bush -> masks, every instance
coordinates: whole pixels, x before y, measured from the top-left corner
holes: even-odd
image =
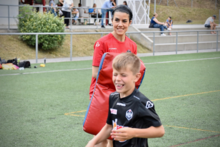
[[[18,27],[20,32],[25,33],[30,32],[28,33],[51,32],[64,32],[65,24],[64,26],[64,21],[63,17],[61,20],[59,17],[54,17],[54,15],[50,13],[39,13],[33,12],[31,7],[29,6],[20,8],[19,20]],[[38,35],[38,46],[44,50],[49,50],[54,49],[59,47],[63,44],[65,35]],[[35,46],[35,42],[36,35],[24,35],[20,36],[22,40],[26,42],[28,45]]]

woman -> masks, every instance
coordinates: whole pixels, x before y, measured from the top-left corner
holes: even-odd
[[[168,30],[171,31],[171,30],[173,26],[173,22],[171,17],[169,16],[167,20],[166,21]],[[170,31],[169,34],[170,35],[171,35]]]
[[[56,5],[54,1],[55,0],[50,0],[49,5],[50,7],[51,5],[50,10],[50,11],[53,15],[54,13],[54,16],[57,16],[55,5],[56,7]]]
[[[73,6],[73,1],[71,0],[59,0],[59,2],[63,5],[62,9],[64,17],[65,17],[64,22],[66,24],[66,28],[70,28],[67,26],[69,26],[69,22],[71,10]]]
[[[96,23],[96,18],[101,18],[102,16],[100,12],[99,12],[97,8],[96,10],[96,3],[94,3],[93,6],[93,12],[91,13],[91,17],[94,18],[95,18],[94,21],[94,25]],[[101,20],[102,19],[99,19],[99,24]]]
[[[150,27],[151,26],[154,28],[160,28],[161,32],[161,36],[167,36],[163,33],[164,29],[167,29],[167,27],[166,27],[164,22],[159,22],[157,19],[158,15],[159,14],[155,13],[152,18],[151,21]]]
[[[100,62],[103,54],[106,52],[111,52],[120,53],[129,51],[135,54],[137,54],[137,46],[135,42],[134,42],[126,36],[126,33],[132,21],[133,14],[132,13],[131,9],[124,5],[118,5],[113,11],[113,16],[112,20],[113,30],[112,32],[96,41],[94,45],[94,50],[92,68],[92,76],[90,88],[90,100],[92,95],[95,84],[98,71]],[[106,146],[107,142],[106,140],[95,147],[101,146],[99,147]],[[111,145],[111,140],[110,143]]]

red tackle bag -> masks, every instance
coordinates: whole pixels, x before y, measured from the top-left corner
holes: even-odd
[[[83,124],[83,130],[88,133],[95,135],[99,132],[106,123],[109,107],[109,96],[111,93],[116,91],[114,85],[112,81],[112,73],[113,71],[112,66],[112,62],[114,58],[114,57],[118,55],[118,53],[104,53],[102,57],[100,64],[96,81],[96,84],[93,91],[93,94],[86,113]],[[140,69],[141,77],[136,83],[136,88],[139,88],[143,80],[145,72],[145,67],[143,62],[141,60],[141,67]]]

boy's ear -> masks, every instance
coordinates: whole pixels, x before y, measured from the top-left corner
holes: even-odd
[[[137,82],[141,76],[141,73],[138,73],[135,75],[136,79],[135,77],[135,82]]]

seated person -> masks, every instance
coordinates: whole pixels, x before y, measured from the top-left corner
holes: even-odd
[[[215,30],[217,25],[214,21],[216,19],[216,15],[212,15],[214,16],[208,18],[205,23],[205,25],[204,23],[205,27],[210,28],[211,26],[211,30],[212,30],[214,31],[211,31],[211,34],[216,34],[216,32],[214,30]]]
[[[173,26],[173,22],[171,17],[169,16],[167,20],[166,21],[168,30],[171,31],[171,30]],[[170,31],[169,34],[170,35],[171,35]]]
[[[79,17],[79,13],[78,9],[74,8],[73,7],[72,15],[73,13],[73,17],[72,24],[76,24],[76,22]]]
[[[167,27],[166,27],[164,22],[159,22],[157,19],[158,15],[159,14],[155,13],[152,18],[150,23],[152,24],[150,26],[153,28],[160,28],[161,32],[161,36],[167,36],[163,33],[164,29],[167,29]]]
[[[102,18],[102,16],[99,10],[97,9],[96,8],[96,3],[94,3],[93,6],[93,11],[94,12],[90,13],[92,18],[95,18],[94,21],[94,25],[96,22],[96,18],[101,18]],[[101,20],[102,19],[99,19],[99,24]]]

